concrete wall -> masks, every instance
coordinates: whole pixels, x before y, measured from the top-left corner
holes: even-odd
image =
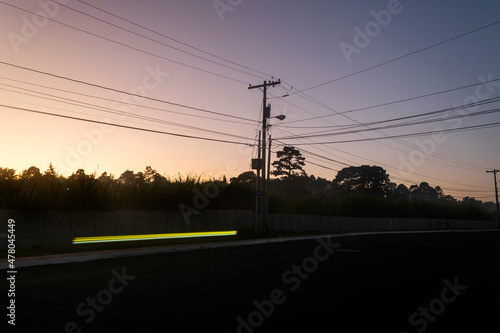
[[[184,220],[180,212],[154,211],[113,211],[109,212],[95,211],[38,211],[0,210],[0,237],[5,237],[7,230],[7,222],[10,218],[16,221],[16,249],[25,249],[35,246],[49,246],[70,245],[75,237],[164,233],[231,230],[246,231],[254,231],[255,220],[253,211],[229,210],[209,210],[190,216],[188,223]],[[456,229],[498,229],[498,223],[493,221],[447,220],[442,219],[378,218],[335,217],[290,214],[269,214],[268,231],[281,232],[291,231],[328,232],[381,231],[402,230],[433,230]],[[5,249],[7,244],[5,238],[0,238],[1,249]]]

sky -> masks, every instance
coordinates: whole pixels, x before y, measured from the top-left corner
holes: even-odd
[[[206,177],[235,176],[251,169],[250,160],[256,157],[258,132],[261,127],[263,95],[261,90],[248,87],[280,79],[282,84],[267,88],[267,103],[271,104],[271,117],[285,114],[286,120],[269,119],[273,155],[285,145],[294,145],[306,159],[305,172],[331,180],[346,166],[377,165],[385,169],[393,182],[410,186],[424,181],[459,199],[469,196],[485,201],[494,201],[494,180],[485,170],[500,169],[499,124],[500,71],[499,66],[500,3],[494,0],[430,1],[419,0],[361,1],[268,1],[258,0],[176,1],[91,0],[29,1],[1,0],[0,6],[0,166],[22,171],[34,165],[44,172],[51,162],[59,173],[68,176],[79,169],[100,174],[105,171],[118,177],[124,170],[143,171],[147,165],[168,176],[194,174]]]

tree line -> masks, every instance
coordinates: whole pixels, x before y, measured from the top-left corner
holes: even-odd
[[[139,172],[127,170],[117,177],[106,172],[87,174],[81,168],[67,177],[57,174],[51,163],[45,172],[33,166],[19,173],[12,169],[0,167],[0,209],[124,210],[179,210],[180,206],[193,206],[211,183],[218,193],[211,193],[203,205],[203,209],[244,209],[253,210],[255,206],[256,174],[252,171],[247,171],[229,180],[225,177],[208,179],[192,174],[171,177],[162,175],[150,166]],[[495,219],[494,206],[492,202],[487,203],[468,197],[458,200],[444,193],[440,186],[432,187],[426,182],[409,186],[393,183],[384,169],[378,166],[353,166],[344,168],[331,180],[307,174],[304,170],[305,160],[296,148],[284,147],[273,164],[273,177],[269,183],[269,212],[339,216],[396,217],[415,217],[461,219]]]

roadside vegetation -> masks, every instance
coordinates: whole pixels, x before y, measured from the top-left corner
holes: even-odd
[[[0,209],[93,210],[178,210],[181,204],[191,205],[196,192],[202,192],[208,183],[217,183],[218,192],[203,209],[244,209],[253,210],[255,206],[256,174],[252,171],[245,172],[233,178],[208,179],[192,174],[170,177],[161,175],[150,166],[139,172],[127,170],[117,177],[106,172],[87,174],[81,168],[67,178],[59,175],[51,165],[43,172],[33,166],[18,173],[14,169],[0,168]],[[485,203],[470,197],[458,199],[446,194],[439,186],[433,187],[424,181],[419,184],[406,185],[393,183],[384,169],[378,166],[353,166],[342,169],[331,180],[306,174],[304,170],[305,160],[296,148],[284,147],[273,164],[273,177],[269,183],[269,212],[337,216],[437,218],[491,220],[496,218],[495,206],[492,201]]]

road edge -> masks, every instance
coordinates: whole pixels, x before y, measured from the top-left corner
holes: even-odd
[[[78,253],[20,258],[16,260],[16,268],[55,264],[60,264],[100,260],[147,255],[191,251],[215,248],[265,244],[294,241],[298,241],[316,239],[329,237],[333,238],[362,236],[369,235],[411,234],[427,233],[458,232],[496,232],[500,231],[499,229],[487,229],[485,230],[431,230],[409,231],[392,231],[370,232],[357,232],[338,234],[324,234],[309,236],[298,236],[278,238],[267,238],[263,239],[234,241],[211,243],[204,243],[178,246],[174,245],[165,247],[147,248],[142,248],[130,250],[109,250],[105,252],[91,253]],[[8,269],[8,263],[3,261],[0,265],[0,270],[4,270]]]

